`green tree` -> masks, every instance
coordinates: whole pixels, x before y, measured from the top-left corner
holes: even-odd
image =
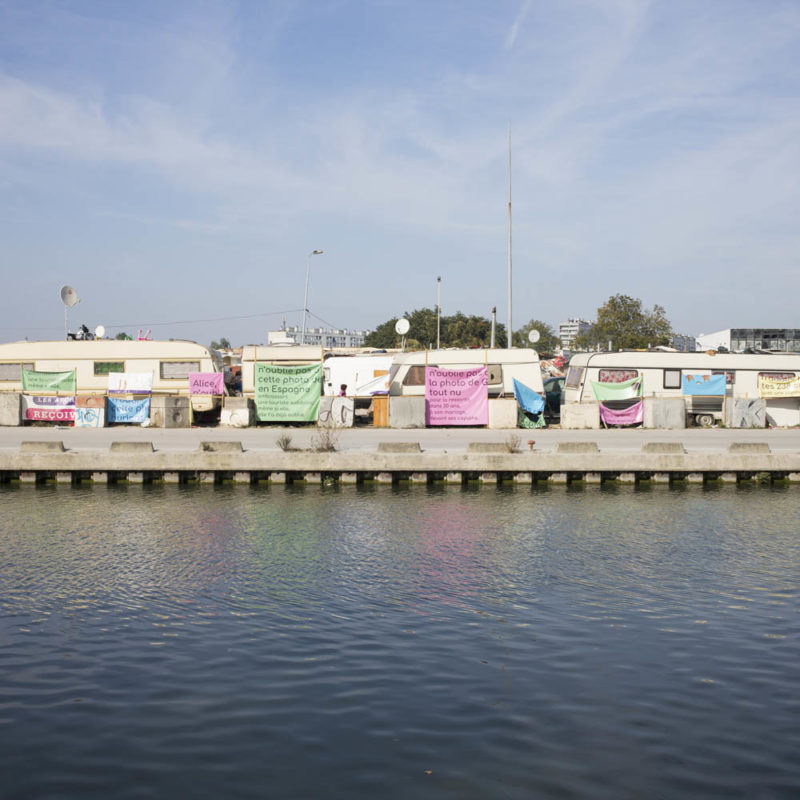
[[[538,351],[542,353],[551,353],[560,348],[560,341],[553,329],[550,325],[540,320],[532,319],[527,323],[514,333],[513,343],[515,347],[533,347]],[[533,345],[529,342],[528,335],[532,329],[538,330],[540,334],[540,339]]]
[[[212,341],[210,344],[210,348],[216,350],[226,349],[230,349],[231,347],[230,341],[227,338],[223,337],[218,341]]]
[[[120,331],[115,336],[115,340],[119,340],[122,341],[127,340],[131,340],[132,338],[128,333]]]
[[[458,312],[450,316],[441,316],[439,320],[439,338],[441,347],[475,347],[488,346],[491,339],[491,321],[475,315],[468,316]],[[409,321],[409,332],[406,336],[406,348],[421,348],[436,347],[437,339],[437,321],[435,309],[424,308],[405,313],[404,317]],[[365,346],[380,348],[400,348],[402,337],[395,332],[396,316],[379,325],[365,338]],[[498,325],[496,329],[497,346],[504,347],[506,342],[505,326]]]
[[[597,320],[589,331],[584,332],[576,340],[576,347],[593,347],[597,344],[604,348],[610,340],[613,349],[642,349],[653,346],[669,344],[672,336],[672,328],[663,307],[655,304],[651,310],[643,308],[641,300],[618,294],[611,297],[598,309]]]

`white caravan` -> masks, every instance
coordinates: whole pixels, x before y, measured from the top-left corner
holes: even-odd
[[[425,395],[425,366],[447,369],[466,369],[484,366],[488,367],[488,391],[490,397],[514,397],[513,378],[539,394],[544,390],[538,353],[530,348],[509,349],[447,349],[416,351],[396,354],[390,372],[389,395]]]
[[[377,393],[387,393],[389,388],[389,374],[393,363],[394,355],[385,353],[363,353],[351,355],[333,355],[326,358],[323,367],[323,380],[324,394],[328,396],[339,396],[342,385],[346,386],[345,396],[357,398],[370,398]]]
[[[777,380],[790,380],[800,375],[800,354],[782,354],[774,353],[752,354],[700,352],[622,351],[618,352],[575,354],[570,361],[562,400],[563,404],[596,402],[591,383],[619,383],[641,376],[643,397],[683,397],[682,380],[684,375],[726,375],[726,396],[685,396],[687,415],[699,425],[708,426],[724,419],[726,399],[755,399],[759,397],[758,375]],[[767,422],[775,426],[800,425],[800,398],[796,397],[765,398]],[[609,401],[608,405],[625,404],[631,401]]]
[[[94,340],[24,341],[0,344],[0,392],[22,392],[22,369],[49,372],[76,371],[77,393],[81,395],[105,395],[108,390],[110,372],[149,373],[153,375],[152,393],[156,395],[189,396],[189,372],[220,372],[221,365],[208,348],[194,342],[181,340],[153,341],[99,339]],[[220,398],[194,395],[191,402],[192,409],[197,412],[207,411],[219,406]]]

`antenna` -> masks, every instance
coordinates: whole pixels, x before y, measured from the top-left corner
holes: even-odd
[[[65,339],[69,339],[68,324],[68,309],[77,304],[80,300],[72,287],[68,285],[63,285],[60,290],[60,297],[64,306],[65,322]]]
[[[534,344],[540,340],[540,333],[538,329],[532,328],[528,334],[528,339],[530,343]]]
[[[396,333],[402,336],[401,348],[404,350],[405,344],[405,334],[410,330],[410,324],[408,320],[404,318],[400,318],[396,323],[395,328]]]
[[[94,333],[95,339],[102,339],[105,335],[105,328],[103,325],[99,325],[95,328]]]

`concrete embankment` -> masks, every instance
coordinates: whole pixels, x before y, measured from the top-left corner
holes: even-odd
[[[535,483],[612,482],[637,483],[650,481],[662,483],[691,482],[800,481],[800,452],[772,452],[767,444],[756,442],[732,442],[721,452],[687,453],[681,442],[644,442],[639,453],[602,451],[594,441],[558,441],[554,450],[511,452],[502,443],[470,442],[462,451],[424,451],[418,442],[382,442],[372,450],[336,452],[292,451],[246,449],[240,440],[202,442],[193,450],[158,450],[151,441],[112,441],[107,450],[93,451],[66,448],[63,441],[23,441],[17,449],[0,451],[0,480],[38,483],[53,481],[77,484],[85,482],[190,482],[293,483],[432,482]]]

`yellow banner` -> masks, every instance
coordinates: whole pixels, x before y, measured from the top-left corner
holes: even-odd
[[[800,377],[788,379],[778,379],[758,375],[758,389],[759,397],[764,398],[796,397],[800,397]]]

